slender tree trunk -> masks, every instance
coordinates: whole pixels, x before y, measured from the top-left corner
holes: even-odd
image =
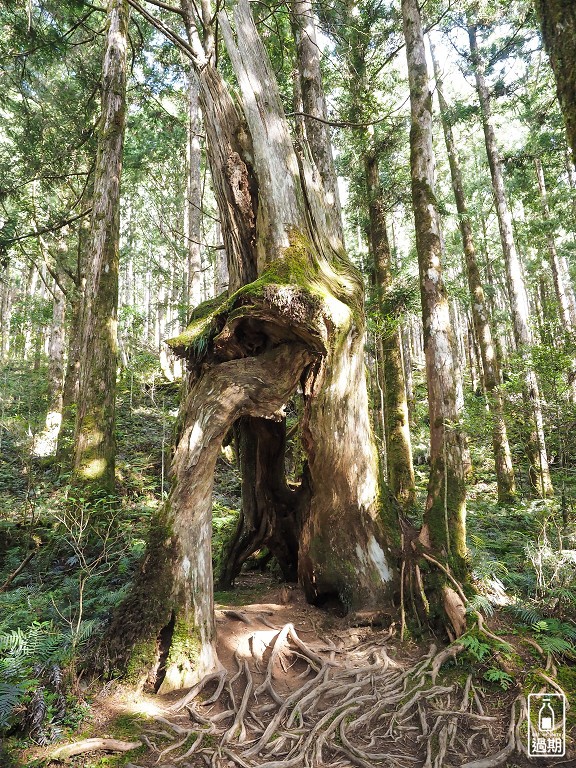
[[[0,361],[5,362],[9,356],[11,335],[10,332],[10,326],[12,311],[12,290],[10,278],[10,269],[7,264],[3,269],[2,280],[2,285],[0,303],[0,325],[1,329],[0,340]]]
[[[507,203],[501,162],[491,117],[491,103],[489,91],[485,81],[483,67],[477,44],[476,27],[472,25],[468,28],[471,55],[474,66],[477,90],[480,103],[487,155],[490,168],[494,197],[506,270],[508,295],[511,308],[514,336],[518,352],[524,357],[525,373],[525,383],[523,394],[527,423],[526,453],[530,464],[530,479],[533,487],[542,497],[553,493],[547,460],[539,384],[527,358],[532,341],[532,336],[529,324],[529,310],[528,297],[513,234],[512,219]]]
[[[403,508],[412,507],[415,497],[415,484],[409,425],[409,418],[404,377],[400,331],[396,319],[392,317],[393,329],[377,340],[380,346],[382,364],[379,369],[383,380],[385,432],[388,486]],[[370,225],[369,236],[374,266],[374,276],[380,311],[385,314],[385,294],[392,282],[391,257],[379,176],[378,158],[374,153],[365,155],[365,171]]]
[[[410,417],[414,409],[414,393],[412,367],[412,357],[410,343],[410,332],[408,327],[401,326],[402,353],[404,370],[404,377],[406,392],[406,399]]]
[[[535,0],[535,5],[540,21],[544,43],[549,56],[556,81],[558,97],[565,121],[568,138],[572,151],[572,159],[576,164],[576,47],[574,43],[576,39],[576,6],[568,0]]]
[[[571,283],[566,260],[558,255],[554,238],[550,229],[551,217],[542,163],[538,157],[534,159],[540,195],[542,211],[544,222],[548,225],[547,232],[547,245],[555,292],[564,330],[571,333],[576,325],[576,315],[574,309],[576,305],[573,288]]]
[[[73,439],[75,426],[76,410],[79,394],[81,347],[81,337],[85,307],[85,295],[89,237],[90,233],[88,228],[83,221],[78,228],[77,259],[76,275],[73,283],[67,292],[67,312],[69,320],[68,327],[67,354],[62,397],[62,421],[58,437],[56,456],[60,466],[68,466],[73,452]]]
[[[316,34],[316,28],[311,0],[291,0],[291,17],[295,40],[300,84],[300,94],[304,115],[303,121],[308,145],[310,149],[313,161],[320,176],[323,199],[330,222],[330,228],[338,237],[339,243],[343,243],[342,214],[337,179],[332,152],[332,145],[329,126],[327,122],[328,116],[320,66],[320,57],[321,53]]]
[[[27,300],[30,305],[35,297],[37,290],[39,275],[38,269],[34,265],[30,266],[27,278],[26,291],[26,296]],[[25,361],[29,360],[32,349],[33,333],[33,329],[31,321],[31,313],[26,319],[24,325],[24,336],[23,357]]]
[[[493,424],[492,431],[492,438],[499,502],[504,503],[511,501],[515,495],[515,481],[504,416],[503,398],[500,389],[500,364],[493,341],[488,308],[477,262],[476,254],[455,142],[448,116],[449,112],[443,93],[443,85],[433,45],[431,49],[442,123],[450,169],[453,189],[459,218],[459,227],[462,240],[475,335],[480,348],[484,383]]]
[[[56,452],[59,433],[62,420],[64,372],[65,320],[66,296],[55,282],[52,289],[53,299],[53,316],[50,330],[48,376],[49,389],[48,394],[48,409],[44,429],[35,439],[34,449],[37,456],[49,456]]]
[[[535,166],[541,200],[542,214],[545,223],[548,227],[546,236],[548,253],[557,304],[560,311],[562,327],[567,335],[573,336],[576,325],[576,302],[567,264],[565,257],[559,255],[557,251],[554,237],[550,228],[551,218],[543,168],[539,158],[535,158]],[[571,369],[568,375],[569,396],[571,403],[576,403],[576,361],[573,359]]]
[[[128,7],[126,0],[110,0],[108,8],[108,26],[106,48],[103,65],[102,105],[94,183],[85,314],[83,318],[81,372],[76,428],[74,469],[78,482],[87,483],[96,489],[110,492],[114,489],[116,448],[114,435],[117,353],[118,262],[120,198],[120,185],[125,119]]]
[[[187,285],[188,305],[191,309],[201,303],[202,297],[202,267],[200,243],[201,239],[202,209],[201,158],[201,149],[200,138],[201,122],[199,104],[199,84],[197,75],[189,63],[188,68],[188,111],[187,134],[187,175],[185,221],[185,236],[187,240],[187,272],[188,280]]]
[[[464,457],[465,447],[456,400],[456,376],[448,302],[442,276],[441,262],[442,258],[440,224],[434,192],[434,161],[432,145],[432,99],[429,87],[421,18],[417,0],[401,0],[410,90],[411,114],[410,148],[412,193],[419,267],[430,424],[430,472],[427,498],[420,540],[423,546],[430,548],[436,557],[446,561],[458,579],[465,579],[467,574],[466,553],[466,494],[464,476]],[[461,634],[465,628],[463,605],[452,588],[436,574],[442,593],[435,596],[436,606],[440,602],[456,633]]]

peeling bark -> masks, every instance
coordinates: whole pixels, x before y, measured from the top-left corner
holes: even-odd
[[[188,256],[187,261],[187,305],[192,308],[200,304],[202,296],[201,251],[200,252],[202,211],[201,164],[201,155],[200,134],[201,124],[199,106],[199,84],[197,76],[191,66],[188,75],[188,110],[187,133],[187,150],[186,154],[187,172],[186,198],[184,228]]]
[[[320,66],[320,50],[316,35],[316,27],[311,0],[291,0],[291,19],[295,37],[299,78],[299,94],[301,98],[304,115],[303,122],[312,159],[320,177],[321,195],[330,219],[330,229],[337,235],[340,245],[344,241],[340,200],[337,179],[332,152],[330,129],[326,122],[328,116]]]

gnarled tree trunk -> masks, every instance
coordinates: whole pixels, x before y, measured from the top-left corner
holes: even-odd
[[[234,10],[236,38],[224,13],[219,14],[220,26],[242,95],[241,111],[233,102],[208,56],[199,69],[200,95],[233,292],[199,306],[185,332],[169,342],[175,352],[186,359],[193,376],[181,419],[180,436],[174,460],[172,491],[151,532],[148,551],[133,589],[120,609],[106,641],[113,666],[151,665],[158,637],[172,637],[162,690],[185,684],[217,664],[213,645],[212,580],[210,553],[211,494],[215,461],[224,435],[239,419],[260,420],[258,451],[274,431],[266,428],[268,420],[283,419],[283,407],[298,389],[303,401],[302,440],[307,457],[304,482],[308,488],[291,510],[273,465],[263,486],[276,492],[275,505],[284,504],[285,524],[303,525],[298,542],[298,574],[310,601],[336,600],[346,609],[389,604],[396,570],[391,546],[393,535],[382,514],[376,454],[371,438],[363,358],[364,326],[362,282],[343,252],[332,249],[333,235],[306,162],[295,157],[273,72],[251,16],[247,0],[241,0]],[[309,504],[299,503],[309,493]]]

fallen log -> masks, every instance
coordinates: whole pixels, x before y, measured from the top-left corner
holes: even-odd
[[[119,752],[126,752],[135,749],[143,745],[141,741],[130,742],[117,740],[110,738],[89,738],[60,747],[50,754],[50,760],[55,760],[62,761],[74,756],[87,752],[96,751]]]

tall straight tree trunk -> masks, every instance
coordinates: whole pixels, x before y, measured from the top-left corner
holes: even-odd
[[[308,0],[291,0],[291,17],[296,45],[297,60],[300,84],[300,94],[304,115],[303,121],[307,140],[315,166],[320,176],[323,197],[332,230],[337,234],[339,242],[343,243],[343,233],[340,198],[332,151],[332,145],[329,126],[327,122],[328,116],[320,66],[320,58],[321,52],[317,38],[312,3]]]
[[[49,456],[56,452],[58,438],[62,420],[64,371],[65,320],[66,296],[56,282],[52,286],[53,304],[53,316],[50,330],[49,347],[48,381],[49,385],[48,398],[48,409],[44,428],[40,434],[36,436],[34,448],[37,456]]]
[[[199,86],[198,77],[188,61],[187,82],[188,102],[187,142],[187,174],[185,220],[185,236],[187,240],[187,296],[189,309],[201,304],[202,296],[202,273],[201,250],[202,201],[201,166],[201,148],[200,137],[201,123],[199,103]]]
[[[3,266],[3,271],[1,284],[0,307],[0,361],[4,362],[8,359],[10,348],[10,324],[12,312],[12,290],[9,265]]]
[[[198,306],[186,331],[169,344],[174,351],[188,361],[191,380],[174,461],[171,492],[151,531],[148,550],[132,592],[123,603],[109,632],[107,644],[113,664],[123,666],[140,651],[149,663],[161,629],[172,627],[172,638],[163,690],[184,684],[217,664],[214,648],[213,590],[210,549],[211,493],[215,463],[224,435],[240,418],[283,421],[284,407],[300,385],[304,412],[301,429],[307,464],[304,480],[310,490],[310,501],[303,514],[298,557],[298,575],[310,601],[337,599],[347,609],[381,605],[391,599],[395,573],[391,542],[393,535],[382,515],[376,455],[371,437],[363,357],[364,331],[362,280],[341,251],[333,251],[334,234],[305,162],[296,159],[272,69],[250,13],[248,0],[240,0],[234,11],[237,40],[223,11],[218,16],[219,24],[241,92],[241,108],[234,104],[209,55],[196,56],[207,145],[234,292]]]
[[[499,502],[504,503],[512,501],[515,495],[515,481],[504,416],[503,398],[500,389],[501,379],[500,364],[493,341],[488,308],[477,262],[476,254],[455,142],[449,118],[449,110],[443,92],[443,85],[433,46],[431,50],[442,124],[449,163],[452,183],[459,219],[459,227],[462,240],[475,336],[479,345],[482,363],[483,379],[493,424],[492,429],[492,437]]]
[[[568,0],[535,0],[535,5],[540,21],[544,42],[556,80],[558,97],[564,118],[567,133],[572,152],[572,159],[576,164],[576,47],[574,42],[576,38],[576,5]]]
[[[409,418],[404,375],[400,329],[396,320],[392,317],[393,331],[385,331],[385,335],[376,340],[380,347],[382,363],[378,372],[382,378],[384,397],[384,412],[388,486],[402,507],[407,509],[413,505],[415,497],[415,483],[409,425]],[[392,283],[391,258],[379,173],[378,157],[373,153],[366,153],[365,158],[365,175],[368,198],[369,219],[370,223],[369,236],[374,266],[374,276],[380,311],[385,312],[384,296]]]
[[[412,196],[419,268],[430,425],[430,472],[428,490],[420,541],[451,568],[457,579],[465,579],[467,575],[466,552],[465,440],[460,427],[460,415],[457,409],[457,384],[448,301],[442,276],[442,252],[439,215],[434,194],[434,160],[432,144],[432,99],[429,85],[421,18],[417,0],[401,0],[409,79],[411,111],[410,147]],[[442,593],[434,595],[434,602],[441,605],[458,636],[465,630],[464,607],[451,586],[438,573],[435,577]]]
[[[81,340],[85,302],[86,277],[89,240],[89,223],[82,221],[78,229],[77,254],[77,264],[74,279],[66,294],[67,300],[68,329],[67,350],[62,399],[62,420],[58,438],[56,457],[60,466],[69,466],[73,451],[73,439],[75,427],[75,409],[78,402],[80,378]]]
[[[576,325],[576,302],[566,259],[558,254],[553,234],[548,227],[547,232],[547,244],[549,259],[557,302],[559,307],[564,330],[571,333]],[[534,158],[535,167],[540,195],[543,219],[549,226],[551,218],[543,168],[540,158]]]
[[[506,270],[507,286],[512,318],[514,336],[517,350],[524,358],[525,378],[523,394],[527,424],[526,451],[530,466],[530,480],[533,487],[542,497],[553,493],[546,452],[541,402],[537,378],[527,358],[533,341],[529,321],[529,310],[528,297],[514,238],[511,215],[507,203],[501,162],[492,121],[491,98],[485,79],[483,64],[478,49],[476,27],[472,24],[468,29],[470,47],[480,105],[487,154]]]
[[[573,336],[576,325],[576,302],[573,288],[571,283],[568,266],[565,257],[558,254],[554,237],[551,230],[547,228],[547,247],[557,305],[560,311],[562,327],[566,334]],[[546,224],[550,226],[551,218],[543,168],[539,158],[535,158],[535,167],[540,195],[543,219]],[[573,359],[571,369],[568,375],[569,396],[571,403],[576,403],[576,361]]]
[[[117,358],[118,354],[117,331],[120,195],[120,184],[125,123],[125,108],[128,22],[129,12],[126,0],[110,0],[108,7],[108,26],[102,76],[102,102],[94,183],[85,307],[83,318],[81,370],[75,441],[74,472],[79,482],[88,484],[98,491],[113,492],[115,481],[115,455],[116,449],[114,433]]]

